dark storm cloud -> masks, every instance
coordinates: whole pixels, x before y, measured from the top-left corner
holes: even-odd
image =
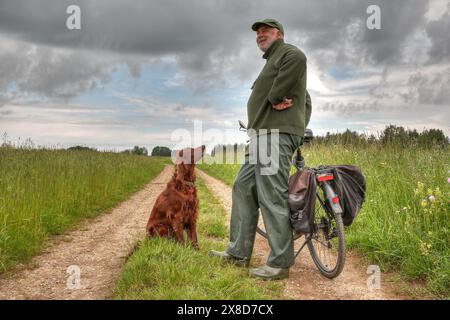
[[[429,2],[421,0],[405,1],[400,0],[388,1],[334,0],[330,1],[320,1],[296,2],[296,8],[284,16],[290,31],[299,32],[306,38],[304,46],[310,51],[326,51],[335,53],[335,61],[343,64],[363,62],[372,64],[383,63],[398,59],[401,52],[403,43],[416,28],[422,25]],[[370,30],[366,28],[366,20],[369,16],[366,12],[368,5],[378,5],[381,10],[381,30]],[[286,8],[293,6],[287,1],[282,1]],[[348,53],[355,50],[359,51],[352,57]],[[274,2],[274,7],[278,5],[278,2]]]
[[[49,96],[69,97],[93,87],[100,80],[108,79],[115,63],[127,63],[131,76],[140,76],[142,62],[147,62],[149,58],[170,55],[174,55],[181,69],[188,73],[191,81],[186,82],[195,90],[206,89],[212,84],[223,85],[223,60],[238,48],[237,41],[244,30],[249,31],[249,22],[245,17],[255,4],[239,1],[189,1],[181,2],[177,0],[151,1],[133,1],[132,4],[121,1],[68,1],[36,0],[30,5],[30,1],[13,1],[5,0],[0,2],[0,32],[9,38],[20,40],[25,49],[16,52],[0,53],[0,58],[16,69],[3,71],[0,90],[12,81],[19,79],[21,89],[44,93]],[[66,30],[66,7],[71,4],[78,4],[81,9],[81,30]],[[33,49],[27,43],[38,44],[38,53],[34,52],[29,56],[23,53]],[[70,54],[64,51],[54,52],[39,47],[63,49],[71,49]],[[20,81],[33,74],[28,83]],[[116,54],[117,58],[112,60],[110,53]],[[33,68],[28,67],[33,59]]]
[[[252,11],[253,2],[224,0],[214,1],[205,1],[193,0],[189,1],[169,0],[146,1],[138,0],[127,2],[116,0],[68,0],[59,1],[49,0],[34,0],[31,6],[29,1],[19,0],[3,0],[0,4],[0,29],[20,38],[35,42],[58,46],[92,48],[146,54],[160,54],[190,52],[195,53],[207,48],[211,49],[222,45],[225,49],[233,39],[233,35],[239,30],[247,30],[250,22],[245,19],[246,14]],[[80,31],[71,31],[66,29],[66,7],[72,4],[77,4],[81,9],[82,22]]]
[[[12,98],[7,96],[3,94],[0,94],[0,108],[1,108],[12,100]]]
[[[429,51],[430,59],[430,63],[443,61],[450,62],[450,3],[449,1],[445,14],[438,20],[430,21],[426,27],[426,31],[432,42],[432,46]]]
[[[196,92],[204,92],[213,87],[226,87],[224,71],[231,70],[234,77],[248,82],[255,75],[263,61],[254,41],[254,33],[250,29],[251,23],[259,18],[272,17],[279,19],[285,26],[287,40],[296,39],[295,44],[301,47],[311,61],[315,61],[320,71],[327,73],[330,67],[349,67],[363,69],[372,66],[388,68],[403,63],[402,54],[406,41],[418,30],[425,30],[433,45],[429,52],[431,61],[437,62],[448,58],[449,49],[448,32],[449,22],[448,13],[436,21],[426,22],[425,17],[429,4],[423,0],[381,0],[277,1],[261,0],[257,1],[219,0],[155,0],[151,1],[137,0],[127,2],[118,0],[1,0],[0,5],[0,36],[19,41],[16,51],[10,50],[0,51],[0,59],[8,62],[1,65],[0,91],[14,80],[21,89],[53,97],[72,97],[110,79],[115,64],[126,63],[132,76],[139,76],[142,64],[153,58],[173,56],[181,71],[186,74],[186,85]],[[81,6],[82,30],[72,31],[66,29],[66,7],[72,4]],[[367,30],[366,25],[366,9],[371,3],[381,7],[382,30]]]
[[[409,90],[408,94],[403,96],[404,100],[408,102],[424,104],[445,105],[448,107],[450,100],[450,67],[441,71],[426,74],[421,72],[418,72],[411,75],[408,81]]]
[[[69,50],[56,49],[46,46],[36,46],[25,43],[17,43],[9,41],[4,41],[0,46],[0,75],[0,92],[5,91],[8,85],[14,84],[20,92],[37,94],[48,97],[66,99],[73,97],[84,91],[92,89],[99,85],[108,81],[114,66],[111,59],[103,59],[84,52]],[[0,105],[2,100],[0,97]]]
[[[359,36],[351,41],[377,62],[382,62],[399,54],[402,42],[423,22],[428,3],[422,0],[371,1],[351,0],[309,1],[241,1],[219,0],[214,1],[196,0],[185,1],[173,0],[141,1],[137,0],[127,3],[118,0],[72,1],[34,0],[31,6],[29,1],[19,0],[3,0],[0,4],[0,30],[22,39],[57,46],[91,48],[152,55],[171,54],[184,54],[186,58],[182,61],[193,70],[207,70],[209,64],[208,53],[221,48],[223,56],[239,50],[239,41],[242,37],[252,33],[248,27],[255,19],[270,16],[274,16],[284,22],[287,35],[297,33],[303,34],[307,50],[342,50],[349,36],[347,28],[351,23],[360,22]],[[82,31],[70,31],[65,28],[66,9],[69,4],[76,4],[81,7],[82,17]],[[379,4],[382,12],[382,30],[374,31],[365,29],[366,9],[369,4]],[[431,32],[439,38],[440,31],[439,27],[433,27]]]
[[[364,53],[373,59],[374,64],[384,63],[389,64],[399,62],[403,47],[405,42],[411,34],[424,25],[425,15],[428,9],[428,2],[423,0],[407,1],[401,1],[396,0],[392,1],[376,1],[371,3],[380,5],[381,11],[381,16],[382,26],[381,30],[374,31],[364,28],[364,34],[362,40]]]

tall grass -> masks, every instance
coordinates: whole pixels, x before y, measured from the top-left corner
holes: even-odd
[[[232,186],[233,183],[236,176],[239,171],[241,164],[227,164],[223,163],[211,164],[205,164],[207,163],[198,165],[199,168],[212,176],[226,183],[227,185]]]
[[[117,204],[139,189],[147,182],[158,174],[169,160],[162,158],[135,156],[123,154],[89,151],[43,150],[7,147],[0,147],[0,273],[17,263],[26,261],[39,252],[48,236],[62,233],[78,221],[95,216]]]
[[[208,256],[210,249],[225,250],[228,232],[225,222],[226,214],[222,206],[207,189],[201,179],[197,179],[198,192],[200,200],[200,210],[197,228],[199,240],[200,250],[196,251],[189,246],[183,246],[173,241],[159,238],[145,240],[126,264],[115,291],[114,299],[250,299],[271,299],[281,298],[282,292],[282,286],[278,283],[263,282],[249,277],[247,269],[224,263],[217,258]]]
[[[450,167],[450,146],[431,148],[407,147],[397,144],[388,145],[365,143],[355,145],[329,144],[316,143],[302,147],[304,157],[308,166],[317,166],[321,164],[354,164],[359,166],[367,178],[367,196],[363,208],[352,226],[347,229],[347,239],[349,247],[354,248],[363,253],[374,263],[379,264],[383,270],[400,270],[403,275],[410,279],[424,279],[430,290],[438,294],[450,296],[450,185],[447,181]],[[231,185],[239,169],[239,165],[203,165],[199,168]]]

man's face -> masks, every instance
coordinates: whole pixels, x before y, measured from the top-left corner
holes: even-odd
[[[269,48],[274,41],[280,38],[282,38],[282,34],[278,29],[265,25],[261,25],[257,30],[256,41],[259,48],[264,52]]]

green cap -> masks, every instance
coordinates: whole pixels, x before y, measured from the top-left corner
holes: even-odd
[[[284,30],[282,24],[277,21],[278,20],[272,19],[264,19],[264,20],[253,23],[252,27],[251,27],[253,31],[257,31],[260,25],[266,25],[277,29],[282,33],[284,34]]]

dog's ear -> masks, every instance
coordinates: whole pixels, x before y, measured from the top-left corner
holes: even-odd
[[[171,155],[172,161],[175,165],[178,165],[182,163],[183,161],[183,149],[179,150],[174,150]]]
[[[176,153],[175,161],[173,162],[177,165],[184,163],[182,164],[191,164],[192,162],[192,158],[191,154],[192,154],[191,150],[193,149],[189,148],[183,148],[185,149],[178,150]]]
[[[193,151],[193,163],[197,163],[203,156],[205,151],[205,146],[203,145],[199,147],[194,149],[190,149]]]
[[[202,158],[205,151],[205,147],[203,144],[202,146],[194,149],[195,148],[186,148],[176,151],[176,156],[172,159],[174,160],[173,162],[177,165],[182,163],[185,164],[194,164],[200,160]]]

